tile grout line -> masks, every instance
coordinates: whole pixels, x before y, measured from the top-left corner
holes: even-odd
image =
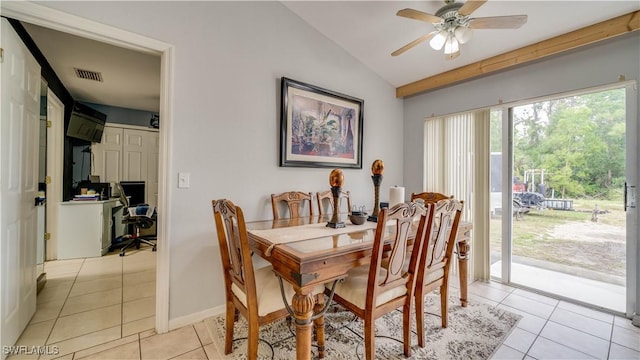
[[[524,353],[523,359],[527,357],[533,357],[529,355],[529,352],[538,338],[540,333],[536,334],[529,332],[530,333],[535,335],[535,338]],[[508,293],[508,295],[503,298],[496,306],[496,307],[500,305],[501,305],[509,307],[512,307],[508,305],[503,303],[509,296],[514,295],[518,295],[514,293],[516,288],[512,288]],[[507,345],[505,345],[503,340],[501,346],[505,346],[515,350],[516,351],[521,352],[516,349]],[[537,316],[521,309],[513,308],[523,312],[524,312],[533,316]],[[521,328],[519,329],[523,331],[528,331]],[[544,324],[540,331],[541,332],[544,327]],[[523,316],[520,320],[522,320]],[[508,337],[504,339],[506,340]],[[546,326],[546,321],[545,324]],[[516,327],[517,329],[517,324]]]
[[[83,296],[94,294],[101,292],[105,292],[117,289],[115,286],[114,288],[104,289],[96,291],[91,291],[81,294],[77,295],[69,296],[69,298],[73,298]],[[100,279],[96,280],[92,280],[95,281],[99,281]]]
[[[609,324],[612,325],[611,330],[611,336],[609,339],[605,339],[601,337],[587,332],[577,328],[572,327],[576,325],[569,325],[558,322],[551,319],[549,319],[549,322],[574,330],[586,335],[592,336],[594,337],[608,342],[611,343],[612,341],[613,324]]]
[[[555,299],[559,302],[555,306],[549,318],[545,319],[545,323],[542,328],[543,328],[550,322],[594,337],[608,342],[608,357],[611,356],[611,349],[614,342],[613,339],[613,332],[616,326],[615,321],[615,316],[606,311],[584,307],[587,309],[597,312],[614,316],[613,322],[612,323],[599,319],[598,318],[560,307],[562,300]],[[611,334],[609,339],[605,339],[596,335],[577,329],[570,325],[559,323],[551,319],[551,315],[558,309],[569,312],[576,315],[584,317],[590,320],[601,322],[605,324],[611,325]],[[587,356],[592,356],[582,351],[557,342],[540,335],[542,330],[536,336],[532,344],[539,338],[545,339],[570,349],[581,353]],[[522,309],[515,308],[515,309],[540,318],[539,316]],[[545,303],[522,295],[518,295],[528,299],[545,304]],[[503,302],[506,297],[497,304],[499,305],[510,306],[503,303]],[[532,356],[528,354],[532,346],[530,347],[525,355],[530,357]],[[616,343],[616,344],[628,349],[633,350],[633,349]],[[485,298],[487,297],[476,294],[478,296]],[[513,295],[513,290],[509,293]],[[509,346],[503,343],[503,345],[509,347]],[[520,329],[525,331],[524,329]]]
[[[551,339],[549,339],[541,335],[541,334],[544,329],[550,322],[562,326],[564,326],[570,329],[582,332],[584,334],[590,335],[599,338],[599,337],[571,327],[566,325],[561,324],[551,320],[551,317],[557,309],[567,310],[559,307],[561,301],[556,299],[557,303],[553,307],[553,309],[547,318],[545,318],[545,322],[540,331],[536,336],[534,340],[529,347],[524,357],[528,356],[533,357],[529,353],[536,341],[540,338],[553,342],[562,346],[568,348],[586,355],[587,356],[592,356],[589,354],[587,354],[580,350],[557,342]],[[530,300],[543,304],[545,303],[519,294],[515,294]],[[516,308],[517,309],[533,316],[538,316],[530,313],[528,311]],[[611,345],[611,339],[609,342],[609,348]],[[584,316],[584,315],[576,313],[575,314]],[[511,294],[515,293],[512,290]],[[505,304],[504,304],[506,306],[510,306]],[[586,317],[591,318],[587,316]]]
[[[200,343],[201,347],[204,347],[204,345],[202,340],[200,336],[200,335],[195,327],[195,324],[192,324],[193,327],[196,334],[196,336],[198,339]],[[204,348],[203,349],[204,351]]]
[[[60,317],[60,315],[68,299],[74,284],[75,284],[77,278],[79,273],[84,265],[84,263],[86,259],[83,259],[75,275],[68,293],[67,294],[61,307],[57,314],[53,324],[49,333],[47,336],[43,345],[47,345],[50,338]],[[44,355],[40,355],[39,354],[38,359],[43,356]],[[37,309],[37,304],[36,306],[36,311]],[[73,359],[73,354],[72,357]]]
[[[44,320],[37,322],[40,323],[46,321],[52,321],[51,327],[43,341],[46,344],[51,341],[51,337],[61,318],[116,305],[117,303],[98,307],[93,309],[89,309],[71,314],[61,315],[64,308],[70,304],[69,300],[74,297],[71,294],[75,286],[82,282],[79,280],[83,271],[88,269],[88,264],[93,264],[96,262],[88,261],[85,257],[78,262],[76,270],[67,271],[63,274],[70,275],[67,281],[65,275],[65,281],[71,282],[67,291],[63,293],[62,301],[60,308],[50,320]],[[120,273],[119,275],[121,287],[120,307],[121,311],[121,322],[119,325],[120,335],[118,340],[123,338],[124,328],[124,303],[125,305],[124,282],[125,270],[124,259],[120,259]],[[106,329],[102,329],[93,331],[57,341],[56,343],[67,341],[98,332]],[[72,360],[78,357],[78,351],[86,349],[80,349],[61,356],[65,357],[69,356]],[[102,291],[117,290],[117,288],[105,289],[97,291],[90,291],[84,294],[76,295],[79,296],[96,293]],[[140,348],[141,334],[137,331],[137,340]],[[139,270],[129,274],[135,274],[144,272],[148,270]],[[131,299],[131,302],[146,298],[146,297]],[[198,337],[200,346],[202,349],[202,342]],[[41,353],[37,358],[43,358]],[[96,281],[95,280],[84,280],[86,281]],[[71,268],[75,267],[74,263]],[[96,346],[102,345],[98,343]],[[140,349],[140,357],[142,355]]]
[[[122,313],[123,295],[124,291],[122,281],[123,276],[122,265],[123,261],[121,261],[121,271],[120,275],[121,281],[121,300],[120,304],[121,310],[120,336],[118,340],[123,338],[122,333]],[[89,334],[90,334],[105,330],[106,329],[101,329],[74,337],[62,340],[60,341],[66,341]],[[89,348],[83,349],[70,353],[72,356],[72,360],[74,360],[78,352],[84,350],[91,348],[90,346]],[[85,311],[84,312],[95,310],[116,305],[116,304],[106,306],[102,307],[98,307],[98,308]],[[78,274],[82,271],[82,267],[87,259],[85,257],[78,273]],[[76,284],[76,280],[73,281],[72,287]],[[98,344],[94,346],[99,346],[103,344]],[[57,321],[60,316],[55,320]],[[83,312],[79,312],[78,315]],[[68,314],[71,315],[76,315],[74,314]],[[112,288],[108,290],[113,290]],[[77,274],[76,277],[77,280]],[[65,302],[66,304],[66,299]],[[138,337],[139,339],[139,334]]]
[[[570,327],[565,325],[561,324],[555,322],[550,319],[553,313],[558,308],[559,302],[558,302],[551,313],[548,319],[546,319],[545,324],[540,331],[536,338],[527,352],[527,356],[533,345],[538,338],[542,338],[557,344],[585,355],[592,359],[597,359],[593,357],[592,358],[591,354],[586,353],[579,349],[574,348],[565,344],[559,343],[551,339],[545,337],[541,335],[542,332],[546,326],[550,322],[563,326],[573,330],[579,331]],[[580,331],[580,332],[585,333],[583,334],[592,335],[587,333]],[[611,343],[609,340],[609,348]]]
[[[196,338],[198,338],[198,342],[200,343],[200,347],[207,357],[208,358],[205,351],[204,350],[202,343],[198,335],[198,333],[196,329],[195,328],[194,324],[189,325],[191,326],[196,335]],[[197,348],[196,348],[185,351],[185,352],[172,357],[167,360],[169,360],[177,358],[186,354],[193,351],[197,350]],[[142,357],[141,358],[141,360],[144,360]]]
[[[596,312],[606,314],[612,317],[611,325],[615,325],[615,320],[616,314],[611,313],[605,310],[600,310],[586,306],[578,304],[575,304],[568,302],[565,301],[566,303],[587,309],[587,310]],[[594,320],[607,323],[608,322],[597,318],[590,315],[584,314],[574,311],[570,309],[559,307],[561,310],[573,313],[574,314],[580,315],[588,318]],[[558,301],[563,302],[563,299]]]
[[[549,315],[549,317],[545,319],[545,323],[544,324],[538,333],[535,337],[533,341],[525,353],[525,356],[529,356],[529,353],[532,349],[537,340],[542,337],[542,338],[547,339],[541,336],[542,332],[549,322],[551,317],[552,316],[554,311],[558,308],[559,302],[560,301],[558,301]],[[561,344],[561,345],[565,346],[562,344]]]
[[[611,351],[613,340],[613,333],[615,329],[615,318],[614,316],[613,322],[611,328],[609,345],[607,353],[607,358],[608,360],[611,356]]]

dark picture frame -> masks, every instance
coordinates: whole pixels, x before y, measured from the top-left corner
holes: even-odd
[[[365,101],[354,97],[283,77],[281,81],[281,123],[280,146],[280,166],[287,167],[305,167],[362,168],[363,107]]]

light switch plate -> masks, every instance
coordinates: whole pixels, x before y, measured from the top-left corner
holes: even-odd
[[[190,186],[190,173],[186,173],[182,172],[178,174],[178,188],[189,188]]]

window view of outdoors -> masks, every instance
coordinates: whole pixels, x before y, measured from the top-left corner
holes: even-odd
[[[530,104],[513,108],[513,188],[512,262],[575,275],[585,278],[624,286],[626,257],[624,197],[625,165],[625,89],[616,89]],[[492,116],[492,173],[498,168],[499,176],[492,176],[492,191],[498,195],[492,202],[497,214],[501,205],[501,184],[494,184],[500,182],[501,142],[501,111],[493,111]],[[501,228],[499,216],[493,216],[491,227],[492,264],[501,258]]]

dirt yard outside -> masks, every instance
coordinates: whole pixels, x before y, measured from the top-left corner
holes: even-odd
[[[513,256],[538,260],[540,264],[547,262],[551,265],[558,265],[569,269],[573,266],[577,272],[582,271],[600,273],[604,276],[624,277],[626,270],[625,213],[622,207],[622,201],[575,200],[574,211],[565,211],[548,209],[532,210],[520,220],[513,220]],[[500,219],[493,219],[491,226],[491,243],[492,253],[500,253]],[[597,204],[598,213],[597,220],[592,216]]]

